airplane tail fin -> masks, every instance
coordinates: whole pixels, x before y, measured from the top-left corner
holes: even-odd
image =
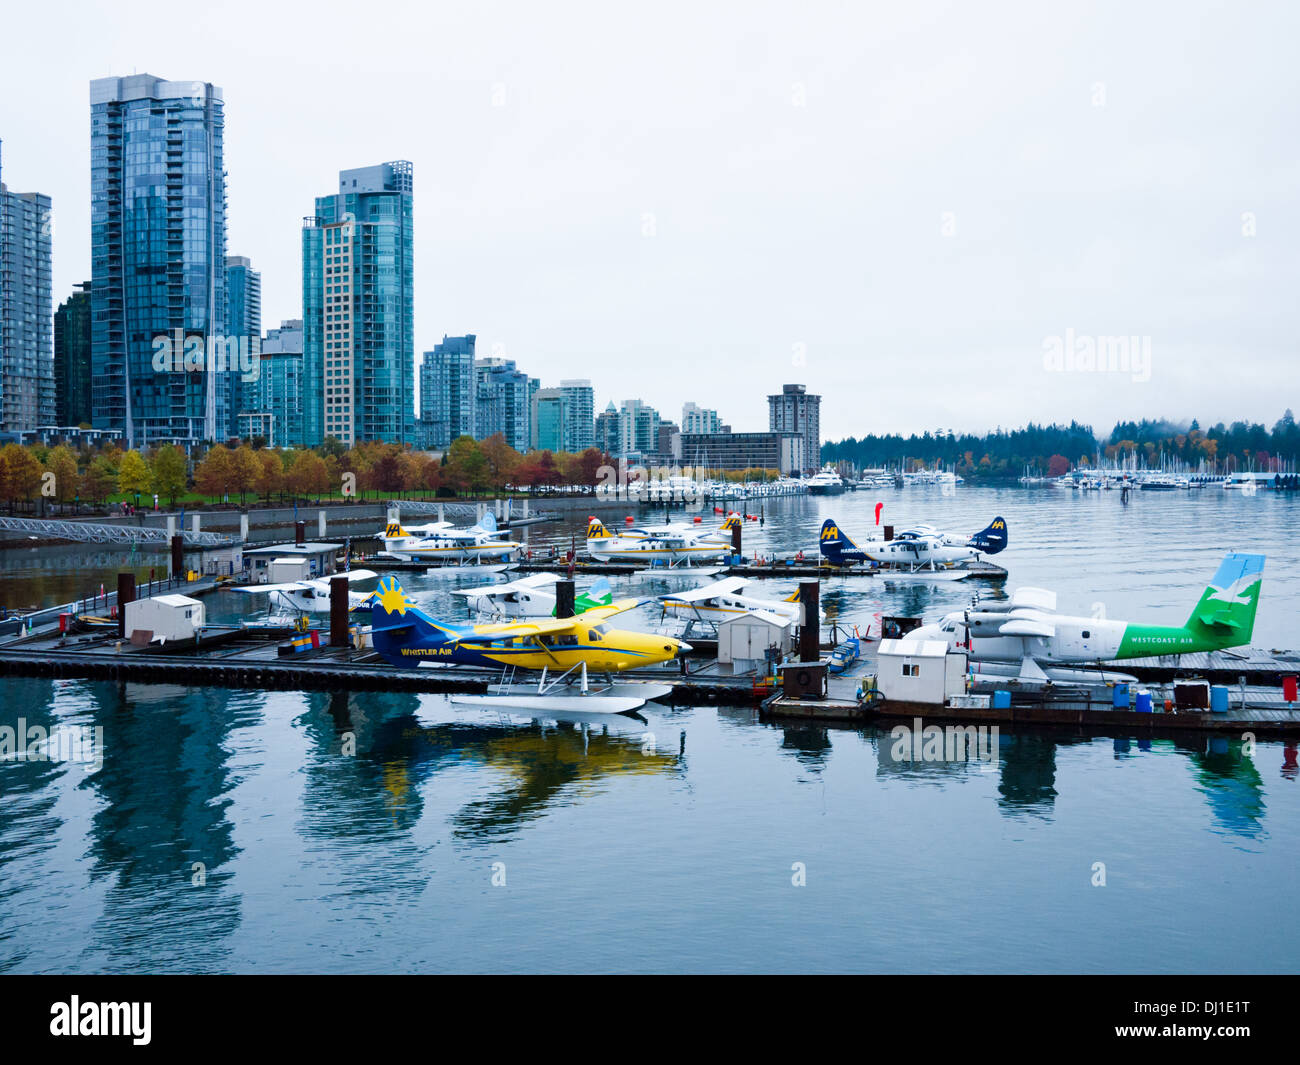
[[[740,514],[733,512],[727,516],[720,526],[720,531],[729,532],[738,526],[742,525],[742,518]]]
[[[493,533],[498,531],[498,527],[494,512],[488,509],[476,524],[476,528],[484,532]]]
[[[974,547],[987,554],[997,554],[1006,548],[1008,541],[1008,529],[1005,519],[998,515],[985,529],[972,536],[967,546]]]
[[[602,577],[597,579],[585,593],[576,597],[575,602],[575,613],[581,613],[594,608],[610,606],[613,602],[612,587],[607,578]]]
[[[841,562],[843,550],[856,550],[856,544],[840,530],[837,522],[833,519],[827,519],[822,526],[819,543],[821,554],[833,564],[837,565]]]
[[[792,594],[784,598],[784,602],[801,602],[802,586],[798,586]]]
[[[388,522],[382,539],[387,539],[404,538],[409,536],[408,532],[401,526],[399,522]]]
[[[1229,553],[1223,560],[1186,623],[1186,627],[1208,643],[1220,647],[1242,646],[1250,641],[1262,586],[1265,556],[1259,554]]]
[[[587,529],[587,539],[593,539],[610,538],[612,535],[609,531],[598,518],[592,517],[589,521]]]
[[[409,667],[417,665],[421,656],[408,653],[414,644],[418,644],[422,647],[452,641],[457,637],[455,631],[434,621],[408,599],[396,577],[387,574],[381,579],[370,600],[371,618],[371,635],[374,648],[388,663]]]

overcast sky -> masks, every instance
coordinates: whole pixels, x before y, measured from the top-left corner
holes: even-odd
[[[6,185],[53,196],[55,304],[89,275],[89,79],[136,72],[217,83],[225,93],[229,254],[249,255],[263,276],[263,328],[301,314],[300,224],[316,196],[336,191],[337,170],[405,157],[415,163],[416,357],[445,334],[478,333],[480,354],[504,353],[545,385],[590,376],[598,404],[641,396],[675,421],[685,400],[717,408],[736,430],[766,429],[766,394],[796,380],[823,394],[823,436],[1084,419],[1104,433],[1121,417],[1275,420],[1296,398],[1300,350],[1296,260],[1300,250],[1299,5],[1279,3],[663,3],[230,3],[151,8],[143,5],[49,3],[6,6],[0,43],[0,131]],[[1117,335],[1148,338],[1151,365],[1112,373],[1048,370],[1050,352]]]

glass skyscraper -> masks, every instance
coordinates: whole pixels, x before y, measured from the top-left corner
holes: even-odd
[[[315,214],[304,219],[303,244],[304,371],[307,379],[306,442],[312,446],[331,436],[350,446],[360,439],[407,443],[414,435],[413,251],[413,172],[411,162],[396,161],[339,173],[339,193],[315,199]]]
[[[227,256],[225,263],[227,298],[227,307],[225,333],[228,341],[235,340],[240,346],[247,345],[251,354],[255,354],[260,345],[261,333],[261,273],[252,269],[250,258],[242,256]],[[232,422],[226,432],[241,436],[236,423],[238,414],[247,408],[249,401],[245,394],[251,387],[252,382],[244,382],[242,373],[232,373],[230,405]]]
[[[240,371],[229,368],[223,341],[226,328],[224,119],[221,89],[206,82],[173,82],[145,74],[91,81],[92,420],[96,428],[123,429],[127,447],[139,448],[169,441],[186,446],[224,438],[231,424],[231,379]]]
[[[17,434],[53,423],[55,413],[51,321],[51,198],[37,193],[11,193],[0,180],[0,432]]]
[[[62,427],[78,426],[91,421],[91,283],[86,282],[77,286],[77,290],[60,305],[54,316],[54,365],[56,402],[55,423]]]
[[[472,334],[458,337],[446,337],[429,352],[423,354],[420,376],[420,445],[430,449],[443,449],[461,435],[476,436],[475,406],[476,392],[474,358],[476,337]]]
[[[542,450],[577,453],[595,445],[595,420],[593,414],[594,393],[590,381],[585,379],[563,380],[559,387],[536,390],[532,398],[532,447]]]
[[[261,343],[256,366],[257,375],[254,381],[242,383],[243,407],[237,418],[237,433],[244,438],[262,437],[271,448],[299,448],[305,444],[305,413],[309,398],[305,390],[303,324],[301,320],[287,320],[278,329],[268,330]]]
[[[528,451],[532,437],[531,422],[532,398],[540,386],[539,380],[517,370],[514,360],[497,357],[476,360],[475,364],[476,386],[476,405],[475,422],[477,439],[485,439],[500,432],[511,447],[521,452]]]

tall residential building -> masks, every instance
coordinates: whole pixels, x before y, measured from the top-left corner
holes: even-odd
[[[224,119],[221,89],[204,81],[173,82],[143,74],[91,81],[92,420],[96,428],[122,429],[130,449],[171,441],[186,446],[223,438],[230,428],[231,380],[240,372],[221,343],[226,331],[226,189],[223,151]]]
[[[91,422],[91,282],[77,285],[77,290],[60,305],[54,316],[55,423],[64,428]]]
[[[415,379],[413,313],[413,167],[407,160],[339,172],[339,193],[315,199],[315,214],[304,219],[303,242],[304,359],[311,400],[305,421],[308,445],[333,437],[348,445],[364,439],[403,443],[413,440]]]
[[[564,394],[560,388],[545,388],[537,390],[532,399],[532,431],[531,448],[556,452],[566,450],[564,444],[566,429],[566,403]]]
[[[237,416],[237,434],[244,438],[262,437],[270,447],[297,448],[305,446],[305,410],[308,398],[304,370],[303,321],[286,319],[277,329],[269,330],[260,342],[260,351],[255,365],[256,379],[242,383],[243,406]]]
[[[241,347],[247,346],[250,353],[255,353],[261,338],[261,273],[252,269],[250,258],[242,256],[227,256],[225,263],[227,295],[227,307],[225,333]],[[249,405],[242,392],[252,382],[244,382],[242,374],[233,374],[231,386],[231,413],[235,416]],[[227,432],[241,435],[233,422]]]
[[[476,405],[475,346],[476,337],[472,334],[458,337],[445,336],[430,352],[424,352],[420,370],[420,411],[419,444],[425,449],[441,450],[461,435],[476,436],[475,409]]]
[[[706,434],[730,431],[728,427],[723,424],[717,411],[701,408],[692,402],[688,402],[683,405],[682,414],[681,433],[686,434]]]
[[[595,445],[595,420],[593,416],[594,393],[589,380],[582,379],[563,380],[558,388],[541,389],[534,394],[532,406],[532,447],[543,450],[577,453]]]
[[[55,413],[55,394],[53,373],[51,263],[51,199],[43,194],[10,192],[0,180],[0,433],[22,433],[53,422]]]
[[[514,361],[496,356],[475,361],[476,390],[475,435],[480,441],[500,432],[512,448],[522,452],[529,450],[531,438],[531,414],[532,398],[541,385],[539,381],[518,370]]]
[[[570,379],[561,381],[559,388],[565,399],[566,420],[562,451],[578,453],[594,446],[594,391],[589,379]]]
[[[624,401],[617,410],[612,402],[596,420],[596,446],[613,457],[621,457],[636,461],[655,457],[659,454],[661,418],[656,410],[637,398]]]
[[[819,424],[820,396],[808,394],[804,384],[785,384],[781,394],[769,395],[769,430],[778,433],[796,433],[804,437],[803,460],[805,469],[817,469],[820,462],[820,428]]]

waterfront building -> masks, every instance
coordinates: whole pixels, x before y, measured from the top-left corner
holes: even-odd
[[[0,434],[19,434],[55,420],[55,391],[53,365],[51,263],[51,200],[46,194],[9,192],[0,169]]]
[[[358,441],[373,440],[406,443],[414,438],[413,241],[413,167],[409,161],[396,161],[340,172],[338,193],[316,198],[314,215],[305,218],[302,232],[303,278],[304,367],[308,384],[305,434],[310,447],[330,436],[349,446]]]
[[[76,291],[60,305],[53,318],[54,332],[55,423],[59,426],[76,426],[91,422],[91,282],[85,282],[76,286]]]
[[[306,446],[305,411],[309,401],[304,364],[304,333],[302,320],[284,320],[278,329],[269,330],[260,342],[260,351],[255,363],[256,377],[242,384],[243,406],[237,417],[239,437],[247,439],[262,437],[270,448],[298,448]]]
[[[461,435],[476,436],[476,419],[475,334],[454,337],[444,335],[442,342],[423,354],[420,375],[420,423],[417,443],[426,450],[441,450]]]
[[[819,467],[820,459],[820,396],[807,393],[806,385],[800,384],[785,384],[780,394],[768,395],[769,411],[769,431],[777,433],[797,433],[803,437],[803,469],[812,471]]]
[[[144,74],[91,81],[92,421],[97,428],[122,429],[128,448],[144,448],[171,441],[186,447],[223,438],[230,427],[231,380],[240,370],[229,365],[228,352],[215,350],[226,329],[224,115],[221,89],[202,81],[174,82]],[[175,337],[204,353],[188,370],[179,358],[155,364],[155,354]]]
[[[540,389],[540,382],[517,369],[514,360],[497,357],[489,357],[475,361],[476,390],[475,435],[480,441],[500,432],[511,447],[522,452],[527,451],[532,437],[531,422],[532,397]]]
[[[681,434],[680,453],[682,461],[688,465],[727,470],[762,469],[775,470],[784,475],[795,475],[807,468],[806,439],[803,433],[768,432],[764,433],[731,433]]]

